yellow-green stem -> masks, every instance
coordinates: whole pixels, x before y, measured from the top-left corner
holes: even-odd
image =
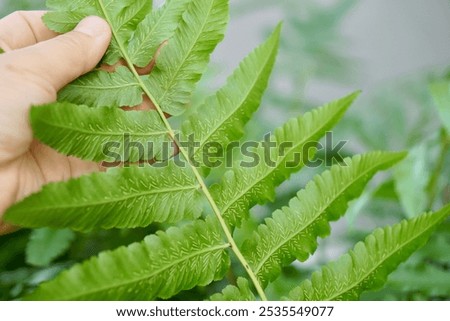
[[[112,34],[118,45],[125,61],[136,78],[140,86],[144,92],[152,102],[154,106],[165,126],[171,139],[175,142],[179,148],[179,150],[188,163],[196,178],[204,194],[207,199],[221,226],[229,244],[232,250],[246,271],[252,282],[253,283],[258,294],[262,300],[267,301],[267,298],[263,289],[257,277],[249,265],[236,243],[223,217],[221,212],[211,194],[203,178],[197,168],[192,163],[188,153],[179,143],[176,139],[175,133],[159,105],[145,84],[136,70],[133,63],[129,57],[125,48],[117,35],[117,31],[112,28]],[[111,21],[105,8],[102,0],[98,0],[103,12],[105,18],[111,26]]]

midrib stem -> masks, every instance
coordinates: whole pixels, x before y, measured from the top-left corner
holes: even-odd
[[[105,18],[111,27],[113,36],[117,43],[124,59],[135,77],[139,85],[147,96],[153,103],[168,132],[170,138],[179,148],[180,152],[186,160],[194,174],[202,190],[218,220],[229,244],[234,253],[252,281],[258,294],[263,301],[268,301],[265,293],[254,272],[238,247],[223,217],[221,212],[211,194],[206,184],[197,168],[192,163],[187,152],[176,139],[175,133],[158,103],[145,84],[136,70],[123,44],[118,36],[117,31],[112,26],[112,22],[104,5],[103,0],[97,0]]]

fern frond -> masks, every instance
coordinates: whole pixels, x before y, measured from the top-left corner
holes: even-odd
[[[260,225],[250,240],[244,244],[243,252],[262,284],[266,285],[278,277],[282,267],[292,263],[295,259],[306,261],[310,254],[314,253],[317,247],[317,237],[325,237],[329,235],[330,229],[329,222],[337,220],[344,214],[348,207],[348,202],[360,196],[368,181],[379,171],[390,167],[405,157],[405,153],[390,153],[376,152],[344,160],[344,165],[335,165],[330,170],[315,178],[289,202],[289,206],[275,212],[271,218],[266,219],[265,224]]]
[[[144,67],[148,65],[153,58],[159,46],[165,41],[170,39],[178,26],[182,15],[191,0],[166,0],[163,6],[149,14],[137,27],[130,41],[128,49],[129,57],[133,64],[139,67]]]
[[[320,138],[338,122],[359,94],[355,93],[342,99],[333,102],[295,119],[292,119],[282,127],[277,129],[271,140],[277,146],[270,149],[270,156],[262,146],[256,151],[260,161],[254,166],[246,168],[241,166],[235,168],[225,173],[221,183],[213,186],[211,191],[228,224],[235,226],[239,226],[243,220],[247,218],[250,208],[257,204],[261,204],[274,199],[275,188],[291,175],[305,165],[305,157],[310,157],[311,147],[316,146]],[[273,165],[266,159],[269,155]],[[305,155],[305,147],[309,147],[308,151]]]
[[[440,224],[450,215],[450,204],[436,213],[424,214],[414,219],[381,229],[377,229],[362,242],[358,243],[355,248],[336,261],[325,266],[318,272],[313,273],[311,280],[306,280],[289,294],[289,299],[294,300],[320,301],[343,300],[357,300],[362,292],[378,289],[385,284],[388,275],[393,271],[415,251],[426,243],[434,230]]]
[[[102,252],[99,256],[77,265],[62,273],[53,280],[43,284],[34,292],[25,298],[29,300],[56,300],[60,301],[77,300],[152,300],[158,298],[167,299],[183,290],[189,290],[196,286],[204,286],[210,284],[213,280],[221,279],[229,268],[230,263],[226,249],[230,246],[223,242],[219,228],[213,220],[194,222],[181,228],[172,227],[167,230],[145,238],[143,242],[137,243],[108,252]]]
[[[155,158],[159,158],[164,142],[168,143],[168,136],[167,131],[161,122],[159,116],[155,111],[143,112],[130,111],[126,112],[120,109],[107,107],[99,108],[92,108],[65,103],[54,103],[48,105],[33,107],[30,113],[31,124],[36,138],[47,145],[64,154],[91,161],[130,162],[137,162],[141,160],[151,160]],[[138,148],[135,144],[139,144],[143,148]],[[131,141],[135,146],[130,145]],[[113,154],[118,159],[113,158]]]
[[[186,219],[195,218],[201,216],[201,195],[198,184],[191,172],[170,162],[167,166],[159,168],[149,166],[111,169],[106,173],[96,173],[66,182],[48,184],[39,192],[30,196],[8,209],[5,215],[5,220],[20,226],[35,228],[39,227],[68,228],[80,231],[88,231],[98,228],[108,229],[115,228],[130,228],[147,226],[153,222],[164,222],[171,223]]]
[[[237,286],[229,285],[220,293],[215,294],[210,297],[210,301],[255,301],[256,299],[250,288],[248,280],[240,277],[237,281]]]
[[[113,65],[118,62],[120,58],[124,58],[121,46],[122,47],[126,45],[128,40],[137,26],[151,10],[152,6],[152,1],[146,0],[123,0],[119,1],[115,0],[49,0],[46,5],[51,9],[55,10],[55,12],[50,12],[45,15],[44,20],[49,28],[57,32],[63,33],[72,30],[81,19],[89,15],[96,15],[106,19],[110,24],[113,31],[113,38],[103,60],[106,64]],[[62,24],[63,19],[67,19],[70,23]]]
[[[95,107],[106,106],[111,107],[136,106],[142,103],[142,99],[143,92],[138,82],[130,70],[125,67],[121,66],[116,68],[116,71],[112,73],[101,70],[97,70],[89,73],[79,78],[61,90],[58,94],[58,100],[70,102],[75,104],[84,105]]]
[[[182,19],[169,44],[162,49],[157,65],[145,81],[146,87],[151,88],[153,97],[165,112],[171,115],[179,115],[184,111],[196,86],[207,66],[212,52],[224,36],[224,31],[228,21],[229,6],[227,0],[196,0],[190,2],[187,9],[182,15]]]
[[[200,143],[198,148],[195,152],[194,157],[196,161],[201,162],[203,150],[206,145],[211,142],[225,146],[232,141],[241,138],[244,133],[244,127],[260,104],[262,96],[267,86],[273,67],[278,49],[281,26],[280,24],[269,39],[243,60],[240,65],[229,78],[226,85],[222,88],[214,95],[206,99],[205,103],[184,123],[182,129],[183,135],[187,137],[192,134],[195,136],[195,141]]]

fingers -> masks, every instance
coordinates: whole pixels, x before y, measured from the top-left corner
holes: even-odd
[[[85,19],[71,32],[26,48],[20,49],[5,54],[0,57],[0,69],[14,72],[6,75],[20,77],[22,80],[42,83],[51,85],[49,89],[57,91],[67,84],[95,67],[105,52],[111,39],[111,32],[109,26],[103,19],[96,17],[89,17]]]
[[[17,11],[0,20],[0,46],[4,51],[8,51],[27,47],[36,44],[36,43],[48,40],[57,36],[57,33],[50,30],[45,26],[42,20],[42,17],[47,11]]]
[[[55,100],[57,91],[67,84],[95,67],[105,52],[110,42],[111,34],[109,26],[103,19],[96,17],[88,17],[81,22],[74,31],[28,47],[0,54],[0,96],[1,100],[0,111],[0,163],[16,158],[26,152],[31,144],[33,135],[28,120],[28,113],[30,106],[49,103]]]

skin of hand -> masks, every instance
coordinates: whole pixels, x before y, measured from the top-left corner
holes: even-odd
[[[29,122],[29,110],[32,105],[50,103],[56,100],[58,91],[73,80],[93,69],[102,58],[111,40],[111,31],[107,22],[98,17],[87,17],[70,33],[59,35],[49,30],[42,22],[43,11],[32,11],[28,12],[16,12],[0,20],[0,48],[6,53],[0,54],[0,227],[0,235],[14,231],[14,227],[2,222],[1,218],[8,207],[27,196],[37,191],[46,183],[65,180],[100,170],[100,166],[95,163],[82,161],[78,159],[62,155],[33,139],[33,134]]]

